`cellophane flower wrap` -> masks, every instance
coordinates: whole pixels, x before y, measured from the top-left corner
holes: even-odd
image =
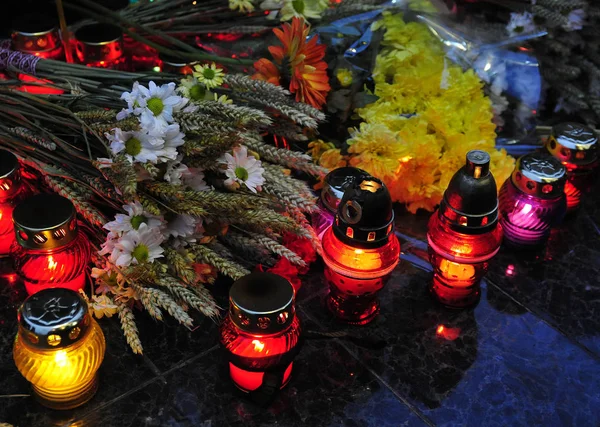
[[[348,165],[361,168],[382,179],[387,185],[394,200],[406,204],[409,211],[414,212],[421,208],[430,211],[438,204],[451,177],[464,162],[468,150],[479,149],[489,152],[492,158],[491,170],[498,182],[503,182],[513,169],[514,159],[496,145],[498,134],[509,135],[510,143],[532,131],[532,123],[541,88],[538,69],[534,58],[529,55],[513,51],[512,46],[536,34],[514,40],[506,39],[491,41],[465,31],[463,27],[450,23],[447,16],[439,16],[429,2],[403,2],[405,12],[399,13],[397,8],[382,8],[317,27],[316,31],[330,47],[328,54],[332,90],[324,111],[337,118],[322,126],[323,132],[309,143],[309,152],[320,165],[330,169]]]

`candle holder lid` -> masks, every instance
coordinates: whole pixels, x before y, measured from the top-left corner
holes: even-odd
[[[546,144],[547,149],[550,153],[564,164],[585,165],[592,163],[598,160],[598,137],[593,129],[582,124],[571,122],[566,122],[553,126],[551,134]]]
[[[6,150],[0,150],[0,199],[5,199],[11,197],[16,193],[17,193],[20,187],[21,176],[19,172],[20,166],[18,159],[14,154]]]
[[[69,346],[76,342],[84,336],[91,322],[86,301],[76,292],[65,288],[53,288],[42,290],[28,297],[18,310],[19,333],[31,346],[42,349],[57,349]]]
[[[518,159],[514,170],[511,176],[511,180],[516,187],[524,193],[530,195],[541,198],[549,199],[558,197],[564,194],[564,188],[566,180],[566,169],[559,160],[546,152],[537,151],[523,156]]]
[[[271,273],[256,272],[247,275],[235,281],[230,290],[230,303],[229,314],[232,321],[239,328],[247,332],[258,334],[271,334],[283,331],[292,323],[295,314],[294,301],[294,290],[289,281],[282,277]]]
[[[333,170],[326,175],[320,198],[322,203],[330,212],[335,213],[340,202],[344,194],[345,189],[353,183],[357,179],[369,176],[368,173],[358,168],[352,167],[342,167]]]
[[[54,194],[39,194],[28,198],[16,206],[13,212],[13,219],[17,241],[23,248],[45,250],[58,248],[66,245],[75,239],[78,234],[78,230],[75,207],[68,199]]]
[[[466,164],[454,174],[445,192],[438,211],[440,216],[447,221],[452,229],[465,234],[478,234],[487,232],[495,228],[498,222],[498,203],[496,182],[489,168],[491,159],[487,152],[480,150],[470,150],[466,156]]]
[[[362,176],[347,187],[338,208],[335,220],[332,227],[334,233],[338,239],[354,247],[376,248],[385,244],[393,230],[394,213],[390,194],[384,183],[380,180],[371,176]]]

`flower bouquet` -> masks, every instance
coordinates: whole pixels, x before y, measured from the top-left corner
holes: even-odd
[[[342,44],[342,53],[333,60],[333,93],[328,99],[326,110],[349,120],[343,123],[350,128],[347,135],[341,126],[325,128],[320,138],[309,143],[309,151],[317,163],[330,169],[347,165],[361,168],[383,180],[387,185],[394,200],[406,204],[409,211],[414,212],[420,208],[431,211],[440,201],[444,190],[453,174],[464,162],[465,153],[473,149],[481,149],[489,152],[492,158],[492,170],[499,183],[508,177],[514,166],[514,160],[504,150],[496,150],[496,122],[491,98],[486,95],[485,84],[472,67],[482,58],[490,58],[486,49],[469,57],[471,67],[464,69],[464,63],[457,64],[443,40],[447,40],[449,45],[456,46],[456,38],[452,44],[449,38],[441,37],[441,19],[422,13],[395,14],[390,9],[357,21],[359,33],[352,44]],[[345,95],[342,100],[339,93],[345,90]]]
[[[168,76],[156,74],[163,84],[135,82],[129,90],[115,96],[115,87],[95,86],[94,93],[76,89],[78,80],[65,76],[59,85],[65,94],[39,97],[5,86],[0,89],[1,107],[0,145],[18,155],[23,165],[34,171],[50,189],[70,199],[88,226],[91,239],[97,249],[92,274],[94,284],[89,303],[96,317],[118,315],[127,340],[134,352],[141,353],[142,349],[134,319],[134,308],[143,307],[152,317],[161,320],[164,310],[188,328],[193,324],[188,309],[194,309],[210,317],[218,316],[218,308],[208,288],[218,273],[236,279],[246,274],[258,264],[288,276],[299,285],[295,275],[305,271],[315,256],[316,238],[304,215],[316,209],[310,187],[290,174],[292,170],[319,177],[326,172],[305,154],[275,147],[269,143],[275,136],[298,140],[323,119],[323,114],[309,105],[295,102],[285,89],[241,75],[227,74],[214,64],[197,65],[196,72],[181,81],[164,83]]]

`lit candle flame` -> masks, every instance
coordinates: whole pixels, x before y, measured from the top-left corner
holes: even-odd
[[[252,344],[254,344],[254,350],[259,353],[262,352],[265,346],[265,344],[259,340],[254,340],[253,339]]]
[[[65,351],[64,350],[60,350],[55,353],[55,362],[59,367],[63,367],[66,366],[67,362],[67,355]]]
[[[48,258],[48,269],[51,270],[56,270],[58,263],[54,261],[52,254]]]

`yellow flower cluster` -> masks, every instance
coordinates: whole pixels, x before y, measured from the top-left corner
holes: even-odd
[[[351,132],[347,160],[348,165],[359,167],[380,178],[386,183],[394,200],[406,203],[411,213],[420,208],[432,211],[439,202],[453,174],[464,164],[466,153],[474,148],[487,151],[492,157],[491,169],[500,187],[513,169],[514,159],[495,148],[495,126],[492,122],[493,114],[490,100],[484,96],[481,81],[472,70],[466,72],[446,59],[441,44],[423,24],[413,22],[405,23],[401,16],[385,12],[382,20],[374,24],[374,29],[385,28],[382,51],[378,55],[373,75],[378,101],[356,111],[365,122]],[[336,162],[342,164],[341,155],[337,149]],[[334,166],[329,162],[325,162],[327,167]],[[323,157],[318,160],[323,165]]]

